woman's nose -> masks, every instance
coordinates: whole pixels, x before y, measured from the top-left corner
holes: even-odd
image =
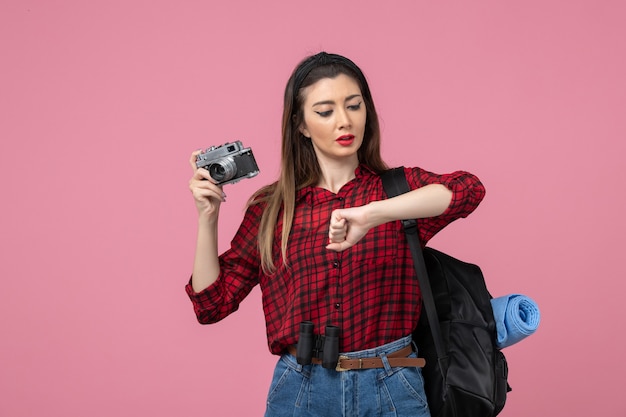
[[[343,109],[338,111],[337,112],[337,123],[339,128],[349,128],[351,125],[351,121],[350,117],[347,112]]]

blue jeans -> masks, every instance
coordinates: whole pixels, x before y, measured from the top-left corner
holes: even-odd
[[[303,416],[336,417],[363,417],[367,416],[394,417],[410,416],[415,417],[430,417],[425,394],[421,369],[416,367],[390,367],[385,355],[411,344],[411,335],[394,342],[372,349],[342,354],[352,358],[362,358],[380,356],[383,360],[385,368],[354,370],[339,372],[324,368],[320,365],[299,365],[293,355],[285,354],[279,358],[269,390],[265,417],[298,417]],[[410,357],[418,357],[414,351]]]

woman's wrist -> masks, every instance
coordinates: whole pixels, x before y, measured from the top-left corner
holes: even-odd
[[[380,200],[378,201],[373,201],[367,204],[367,219],[369,224],[371,225],[370,228],[372,228],[393,220],[393,219],[389,217],[389,213],[386,209],[387,204],[388,200]]]
[[[207,217],[203,216],[199,216],[197,226],[198,224],[198,230],[200,231],[202,230],[213,231],[218,228],[217,227],[218,221],[218,217],[216,216]]]

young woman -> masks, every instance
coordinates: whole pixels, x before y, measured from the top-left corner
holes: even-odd
[[[474,175],[461,171],[441,176],[416,167],[404,169],[412,192],[387,200],[379,176],[387,167],[380,156],[380,134],[377,114],[366,79],[357,65],[343,56],[321,52],[302,61],[290,77],[285,90],[282,129],[281,172],[277,181],[254,194],[230,249],[218,256],[217,245],[218,215],[224,195],[205,169],[195,169],[196,151],[189,159],[194,172],[189,184],[199,214],[196,252],[192,278],[186,289],[200,323],[215,323],[233,312],[257,283],[261,288],[270,351],[279,356],[268,398],[266,416],[429,416],[420,369],[424,365],[411,341],[411,333],[419,321],[421,297],[410,253],[399,219],[417,218],[422,243],[455,219],[469,215],[484,197],[484,187]],[[312,325],[310,342],[330,355],[333,347],[320,336],[338,330],[336,368],[323,362],[324,352],[305,348],[306,333],[298,349],[302,322]]]

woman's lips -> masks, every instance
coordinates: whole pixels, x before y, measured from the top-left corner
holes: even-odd
[[[336,139],[337,143],[338,143],[343,146],[347,146],[351,145],[354,141],[355,137],[352,135],[344,135]]]

